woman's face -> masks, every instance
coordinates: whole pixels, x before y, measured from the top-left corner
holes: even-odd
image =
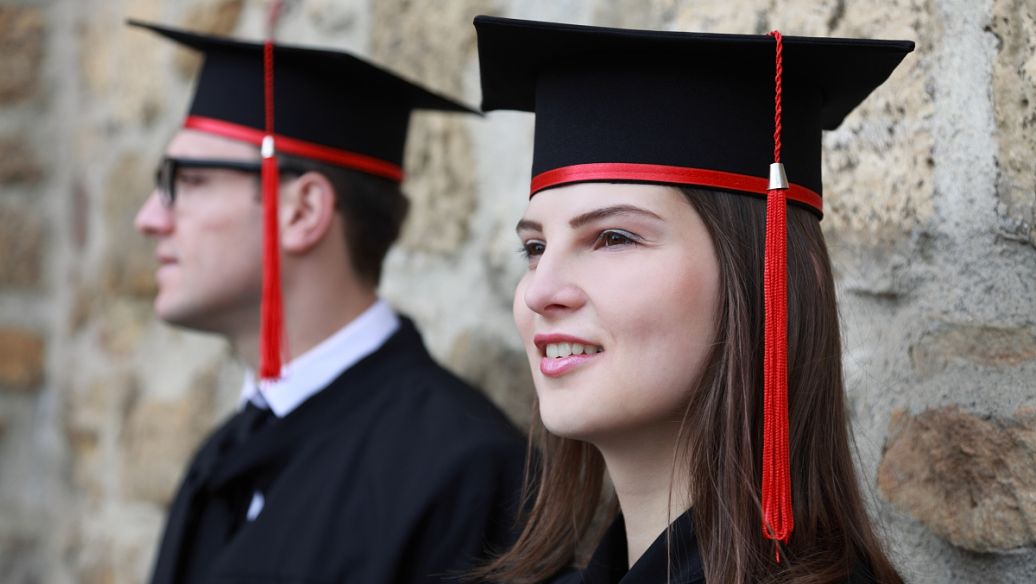
[[[584,183],[546,190],[534,196],[516,230],[528,257],[528,270],[517,287],[513,307],[515,320],[529,358],[544,424],[555,435],[594,442],[642,431],[660,423],[680,420],[715,335],[714,322],[718,299],[718,266],[711,239],[701,218],[678,189],[655,185]]]

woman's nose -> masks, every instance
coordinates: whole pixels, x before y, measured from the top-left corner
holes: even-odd
[[[526,286],[524,290],[524,302],[529,309],[541,315],[549,315],[578,309],[585,304],[587,298],[584,290],[578,281],[572,260],[559,254],[552,254],[548,249],[541,257],[535,269],[529,272]]]

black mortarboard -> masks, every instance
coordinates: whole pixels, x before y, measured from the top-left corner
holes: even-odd
[[[764,301],[763,426],[761,500],[762,530],[767,539],[788,542],[793,528],[787,395],[787,202],[799,202],[821,214],[821,130],[837,128],[847,114],[888,77],[915,44],[908,41],[783,37],[777,30],[768,35],[729,35],[614,29],[477,16],[476,20],[484,110],[508,109],[536,112],[531,196],[544,189],[577,182],[641,182],[688,185],[767,197],[763,293]]]
[[[537,22],[476,16],[484,111],[506,109],[536,112],[533,190],[580,180],[626,179],[690,184],[765,194],[773,149],[774,117],[774,39],[766,35],[735,35],[629,30]],[[845,116],[887,77],[914,45],[910,41],[784,37],[783,160],[792,187],[788,197],[794,199],[799,188],[821,195],[821,130],[837,128]],[[582,166],[596,163],[660,166],[639,179],[636,167],[599,168]],[[678,168],[734,174],[729,177],[681,172]]]
[[[478,113],[461,103],[433,93],[365,60],[343,52],[277,44],[274,50],[276,73],[274,84],[277,151],[333,163],[398,181],[403,180],[402,163],[410,112],[417,109]],[[264,132],[264,85],[263,44],[195,33],[132,20],[128,24],[145,28],[204,54],[185,126],[214,133],[260,145]]]

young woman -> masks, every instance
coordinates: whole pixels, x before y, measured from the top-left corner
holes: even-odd
[[[913,43],[630,31],[477,17],[484,108],[535,111],[536,131],[531,199],[516,229],[529,266],[515,293],[514,316],[533,369],[540,418],[530,437],[537,453],[530,477],[531,498],[520,538],[477,576],[493,582],[706,582],[755,583],[901,582],[872,530],[855,476],[842,378],[838,321],[831,270],[821,231],[820,133],[834,126],[891,73]],[[569,569],[579,542],[598,537],[593,521],[603,513],[612,521],[584,570]]]

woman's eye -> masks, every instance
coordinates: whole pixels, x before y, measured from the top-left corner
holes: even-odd
[[[520,252],[526,259],[537,257],[543,254],[545,249],[545,245],[543,242],[536,240],[532,240],[523,243]]]
[[[628,245],[634,245],[638,243],[636,237],[631,233],[620,230],[606,230],[599,234],[595,243],[595,247],[612,247]]]

